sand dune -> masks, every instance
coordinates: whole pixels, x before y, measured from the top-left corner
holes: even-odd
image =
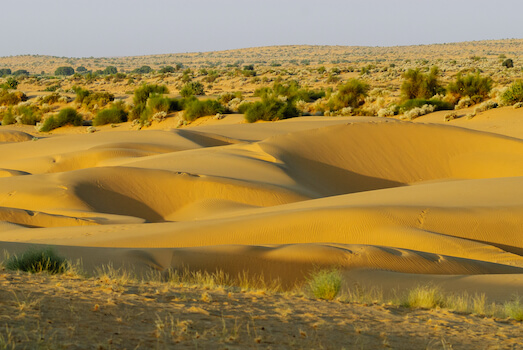
[[[293,285],[318,266],[339,266],[350,276],[360,276],[357,271],[378,271],[423,276],[424,280],[450,281],[459,276],[478,276],[474,286],[486,286],[490,280],[493,295],[505,295],[523,286],[523,141],[519,138],[445,125],[403,122],[374,118],[298,118],[275,123],[239,124],[211,123],[184,129],[101,132],[93,134],[57,135],[35,141],[31,135],[8,130],[0,134],[3,149],[0,166],[0,246],[17,252],[32,244],[57,245],[60,252],[73,259],[81,257],[88,267],[103,263],[130,264],[139,269],[193,268],[213,271],[219,268],[234,275],[244,271],[282,280],[284,284]],[[393,283],[386,283],[375,277],[373,281],[390,288]],[[413,281],[402,277],[400,284],[410,285]]]

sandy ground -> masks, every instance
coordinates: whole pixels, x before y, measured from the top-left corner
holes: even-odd
[[[243,273],[280,281],[284,287],[293,288],[317,267],[339,267],[344,273],[345,283],[382,288],[385,294],[433,282],[448,292],[484,293],[490,300],[502,302],[523,291],[523,109],[501,108],[481,113],[472,120],[461,118],[445,123],[442,113],[434,113],[410,122],[384,118],[360,117],[303,117],[278,122],[245,124],[241,115],[230,115],[220,121],[203,117],[196,125],[175,129],[175,117],[139,131],[126,124],[100,127],[96,133],[87,133],[86,128],[63,128],[51,134],[37,134],[32,127],[1,127],[0,132],[0,249],[14,254],[36,245],[54,245],[59,253],[74,261],[81,259],[87,272],[105,264],[128,266],[141,273],[184,268],[213,272],[219,269],[233,276]],[[119,293],[102,291],[80,296],[83,284],[99,283],[95,281],[76,281],[32,283],[28,277],[3,273],[0,280],[6,301],[27,292],[43,302],[20,317],[1,314],[9,322],[27,322],[33,313],[42,329],[56,328],[75,336],[78,327],[96,325],[101,315],[126,314],[129,320],[112,321],[115,336],[104,334],[100,343],[115,342],[117,348],[134,348],[133,339],[126,336],[140,321],[147,325],[140,344],[145,348],[178,338],[185,345],[219,341],[225,346],[255,347],[279,344],[288,348],[340,348],[344,346],[418,348],[421,343],[408,341],[425,334],[425,347],[443,348],[445,341],[468,348],[491,348],[521,344],[521,325],[431,311],[408,312],[385,306],[366,307],[277,296],[272,299],[250,295],[211,291],[213,302],[201,303],[201,291],[176,290],[132,292],[140,286],[128,285]],[[184,334],[153,336],[155,321],[174,315],[181,322],[197,310]],[[62,326],[73,321],[57,318],[52,308],[65,300],[72,300],[70,316],[78,324],[68,331]],[[239,323],[240,335],[229,341],[221,328],[234,329],[233,322]],[[146,298],[151,311],[138,322],[144,306],[135,302]],[[473,336],[478,333],[490,335],[478,341]],[[287,326],[283,335],[277,329],[282,322]],[[10,300],[1,303],[16,309]],[[265,336],[260,327],[272,330]],[[348,336],[337,340],[340,331]],[[90,310],[97,304],[102,312]]]

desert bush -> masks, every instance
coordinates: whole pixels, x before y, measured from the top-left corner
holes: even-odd
[[[166,113],[175,111],[179,111],[183,109],[182,102],[180,99],[170,98],[164,97],[160,95],[153,95],[148,98],[147,106],[151,109],[153,113],[162,112],[166,112]]]
[[[80,66],[76,68],[76,72],[79,73],[83,73],[87,72],[87,70],[84,66]]]
[[[444,121],[447,122],[453,120],[457,118],[457,113],[455,112],[449,112],[444,115]]]
[[[403,113],[415,108],[421,108],[426,105],[432,106],[434,107],[433,111],[442,110],[450,110],[454,109],[454,105],[450,103],[437,99],[433,98],[434,99],[412,99],[408,100],[401,104],[396,107],[398,113]]]
[[[225,113],[225,108],[216,100],[206,100],[202,101],[195,99],[189,99],[184,102],[184,119],[188,121],[193,121],[203,116],[214,115],[218,113]]]
[[[0,76],[2,76],[11,75],[12,73],[11,69],[7,68],[4,68],[0,69]]]
[[[498,103],[494,102],[496,101],[489,100],[482,103],[474,109],[474,112],[475,114],[486,111],[486,110],[493,109],[498,107]]]
[[[462,97],[469,96],[473,102],[478,103],[487,98],[492,87],[492,79],[489,77],[482,77],[478,71],[474,74],[469,74],[464,76],[459,72],[456,78],[456,81],[449,84],[447,88],[448,92],[460,98]]]
[[[164,85],[148,84],[144,84],[135,90],[134,93],[133,101],[135,105],[144,104],[146,103],[148,98],[153,94],[165,94],[169,93],[168,87]]]
[[[311,293],[315,298],[327,300],[333,300],[338,294],[341,288],[342,280],[341,272],[336,269],[328,269],[326,270],[321,270],[311,273],[307,280],[307,284],[309,289]]]
[[[56,254],[54,250],[50,248],[44,249],[34,249],[26,251],[19,256],[14,256],[7,261],[6,266],[7,270],[15,270],[24,271],[32,273],[47,272],[52,274],[63,273],[68,269],[68,263],[64,258]]]
[[[57,116],[51,116],[45,120],[42,126],[40,127],[40,131],[44,132],[48,132],[54,129],[70,124],[76,126],[82,125],[83,120],[81,115],[73,108],[65,108],[60,111]]]
[[[108,66],[103,70],[103,74],[106,75],[110,75],[117,74],[118,72],[117,68],[114,66]]]
[[[6,90],[7,89],[4,89],[0,90],[0,106],[10,106],[15,105],[21,102],[27,101],[27,97],[24,93],[19,91],[11,92],[11,93]]]
[[[513,300],[505,303],[504,306],[505,313],[510,317],[518,321],[523,321],[523,301],[521,297],[519,296],[515,296]]]
[[[414,289],[409,291],[406,298],[402,304],[402,306],[410,308],[423,308],[430,309],[438,307],[445,307],[445,298],[442,292],[439,288],[431,286],[419,286]]]
[[[12,124],[16,123],[16,119],[14,113],[13,114],[13,109],[14,108],[10,107],[8,109],[3,112],[2,111],[1,117],[2,115],[2,124],[3,126]]]
[[[434,65],[427,74],[422,73],[419,69],[408,69],[403,75],[404,80],[400,89],[404,99],[428,99],[444,91],[444,90],[438,80],[439,68]]]
[[[109,124],[115,124],[119,123],[126,122],[128,114],[121,106],[117,105],[113,105],[111,108],[105,109],[98,111],[93,121],[93,126],[97,126]]]
[[[436,106],[432,105],[426,104],[421,107],[415,107],[405,112],[404,113],[400,118],[400,119],[405,120],[412,120],[420,116],[428,114],[434,112]]]
[[[506,67],[507,68],[513,68],[514,66],[513,60],[509,58],[507,59],[502,62],[502,66]]]
[[[7,78],[5,83],[1,84],[0,87],[2,89],[7,89],[16,90],[17,87],[19,83],[18,82],[15,78],[11,77],[10,77],[8,78]]]
[[[292,102],[291,100],[283,101],[279,99],[271,98],[249,104],[244,112],[246,121],[250,123],[257,121],[257,120],[272,121],[290,118],[299,116],[299,112]]]
[[[59,67],[55,70],[54,74],[58,76],[69,76],[74,74],[75,72],[73,68],[72,67],[64,66],[63,67]]]
[[[501,102],[505,105],[513,105],[519,102],[523,102],[523,80],[518,80],[511,84],[507,90],[501,94],[500,98]]]
[[[184,85],[180,91],[180,95],[185,98],[188,97],[198,95],[204,95],[204,87],[202,83],[198,82],[189,82]]]
[[[133,73],[140,74],[147,74],[153,71],[151,67],[146,65],[145,65],[135,69],[131,72]]]
[[[331,110],[339,110],[345,107],[350,107],[354,109],[358,108],[365,102],[365,98],[370,88],[369,84],[366,83],[357,79],[349,79],[346,83],[339,86],[337,92],[332,94],[327,104],[328,108]]]
[[[61,97],[59,93],[53,92],[52,94],[46,95],[41,97],[40,103],[42,104],[47,103],[45,104],[51,105],[58,102],[60,98]]]
[[[28,76],[30,74],[29,71],[22,69],[18,70],[17,70],[12,73],[12,75],[17,76]]]
[[[17,116],[15,118],[17,123],[27,125],[36,125],[41,119],[41,113],[38,108],[39,107],[33,106],[18,106],[16,112]]]
[[[177,70],[172,66],[167,66],[163,67],[158,71],[163,74],[168,73],[173,73]]]

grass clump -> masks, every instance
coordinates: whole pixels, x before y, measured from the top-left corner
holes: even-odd
[[[188,121],[193,121],[203,116],[211,115],[219,113],[225,113],[225,108],[216,100],[206,100],[202,101],[195,99],[189,99],[184,102],[184,119]]]
[[[349,79],[346,83],[339,86],[337,91],[332,94],[327,104],[330,110],[340,110],[344,108],[349,107],[355,109],[359,107],[365,103],[365,99],[370,89],[370,85],[365,82],[361,81],[357,79]]]
[[[515,105],[515,104],[523,102],[523,80],[518,80],[511,85],[500,97],[501,102],[505,105]]]
[[[204,95],[204,87],[202,83],[198,82],[189,82],[184,85],[180,91],[181,96],[186,98],[191,96]]]
[[[442,292],[440,288],[432,286],[418,286],[408,292],[406,299],[402,304],[402,306],[410,308],[421,308],[430,309],[445,306],[445,297]]]
[[[271,98],[266,100],[255,102],[245,106],[245,120],[250,123],[260,120],[269,121],[273,121],[295,117],[299,116],[299,112],[292,102],[288,100],[287,101]]]
[[[128,114],[124,109],[119,106],[114,105],[110,108],[98,111],[95,118],[93,120],[93,126],[97,126],[109,124],[115,124],[119,123],[126,122]]]
[[[65,108],[59,112],[57,116],[52,116],[45,120],[43,124],[40,128],[40,131],[44,132],[48,132],[52,130],[69,124],[75,126],[81,126],[83,122],[82,116],[73,108]]]
[[[21,102],[27,101],[27,97],[24,93],[20,91],[10,92],[6,89],[2,89],[1,91],[0,89],[0,106],[9,106],[16,105]]]
[[[307,280],[307,284],[309,289],[311,293],[315,298],[327,300],[333,300],[337,296],[340,291],[342,282],[342,278],[341,273],[338,269],[326,269],[322,270],[319,270],[312,273]]]
[[[44,249],[34,249],[26,251],[19,256],[13,256],[5,263],[5,267],[9,270],[17,271],[23,271],[32,273],[47,272],[53,274],[63,273],[67,271],[68,267],[67,261],[62,257],[56,254],[54,250],[50,248]]]
[[[514,319],[518,321],[523,321],[523,300],[520,296],[516,296],[513,300],[505,303],[504,306],[504,310],[505,312],[509,317]]]

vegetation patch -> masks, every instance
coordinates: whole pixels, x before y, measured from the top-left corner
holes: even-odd
[[[56,254],[54,250],[50,248],[44,249],[34,249],[26,251],[19,256],[13,256],[4,264],[8,270],[16,270],[34,273],[47,272],[52,274],[63,273],[68,269],[68,263],[64,258]]]
[[[40,132],[48,132],[52,130],[66,125],[81,126],[83,122],[83,118],[75,109],[71,108],[65,108],[60,111],[57,116],[51,116],[45,120],[43,124],[40,128]]]

